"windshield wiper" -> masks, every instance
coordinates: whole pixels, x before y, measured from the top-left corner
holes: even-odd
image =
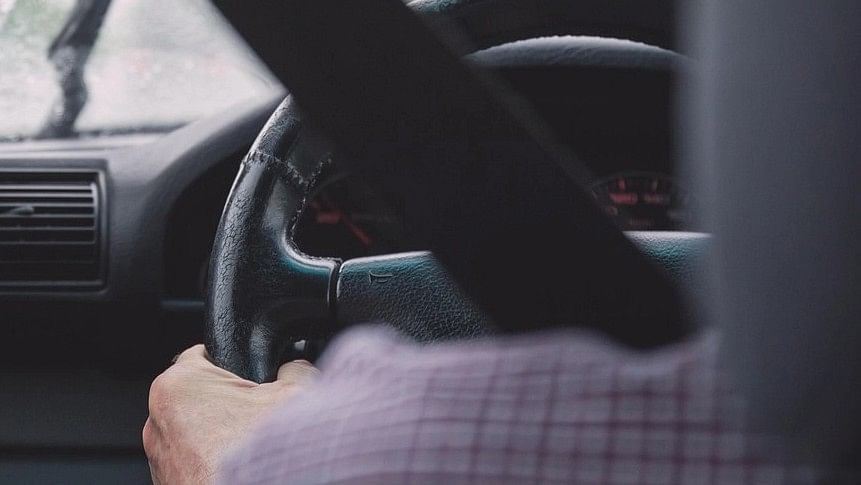
[[[78,0],[67,21],[50,46],[47,55],[57,74],[61,96],[54,104],[44,125],[35,138],[40,139],[66,138],[74,135],[74,125],[89,98],[84,76],[85,67],[98,35],[111,0]]]

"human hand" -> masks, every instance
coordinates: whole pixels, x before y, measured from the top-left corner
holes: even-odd
[[[277,380],[271,383],[259,384],[241,378],[230,372],[216,366],[210,361],[203,345],[195,345],[178,356],[176,363],[155,379],[151,386],[149,398],[149,417],[143,428],[143,445],[148,458],[154,484],[202,484],[211,482],[226,451],[243,438],[262,415],[309,383],[319,371],[306,361],[296,361],[285,364],[278,371]]]

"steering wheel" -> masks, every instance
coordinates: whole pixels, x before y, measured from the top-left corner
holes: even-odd
[[[428,251],[341,261],[304,255],[293,241],[299,219],[316,180],[335,155],[329,142],[314,130],[303,125],[299,108],[290,96],[275,111],[244,159],[225,208],[216,236],[210,265],[206,320],[206,346],[217,365],[258,383],[272,380],[287,351],[296,341],[326,339],[353,322],[385,321],[416,340],[425,341],[475,337],[492,330],[493,324]],[[687,233],[629,233],[651,257],[675,275],[684,277],[706,243],[705,236]],[[610,52],[607,58],[617,58],[619,52]],[[580,53],[589,57],[596,52]]]

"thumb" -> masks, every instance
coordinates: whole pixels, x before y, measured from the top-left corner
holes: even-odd
[[[286,363],[279,367],[277,374],[276,383],[283,385],[290,386],[306,384],[316,378],[319,374],[319,370],[309,362],[304,360],[298,360]]]

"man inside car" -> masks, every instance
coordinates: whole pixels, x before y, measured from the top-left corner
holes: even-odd
[[[274,381],[257,385],[215,365],[202,344],[186,350],[152,385],[143,439],[155,483],[444,483],[800,483],[853,478],[833,472],[851,462],[833,452],[851,441],[836,438],[837,411],[856,402],[858,394],[822,384],[822,371],[856,372],[849,346],[856,334],[846,334],[853,281],[857,282],[857,259],[853,259],[855,215],[833,211],[839,203],[806,190],[795,193],[795,206],[834,217],[811,234],[805,224],[783,224],[778,233],[772,223],[791,220],[781,199],[762,197],[743,181],[755,174],[800,185],[806,168],[830,152],[834,166],[818,172],[819,180],[839,181],[845,171],[857,170],[857,139],[847,131],[834,131],[827,145],[816,142],[820,126],[813,122],[838,92],[858,101],[842,76],[827,76],[828,87],[785,99],[773,86],[790,87],[803,73],[788,68],[772,74],[768,84],[748,83],[751,78],[726,51],[748,61],[746,46],[731,44],[719,34],[752,35],[761,18],[745,16],[760,7],[706,9],[714,22],[703,61],[723,77],[704,102],[707,115],[719,118],[707,125],[735,143],[702,149],[722,162],[711,169],[723,177],[716,190],[729,196],[713,201],[719,242],[719,294],[708,301],[719,328],[700,330],[681,340],[647,352],[630,349],[599,332],[573,327],[527,330],[531,323],[523,321],[517,333],[421,347],[379,326],[363,326],[340,333],[319,360],[319,369],[305,360],[282,364]],[[757,122],[775,129],[772,142],[762,143],[743,122],[748,104],[767,97],[772,102],[759,105]],[[762,43],[775,61],[791,63],[781,40],[792,39],[793,30],[773,29]],[[797,417],[801,432],[776,433],[777,427],[754,427],[747,419],[756,415],[768,425],[768,414]],[[821,61],[841,74],[844,64],[825,62],[834,45],[827,42],[802,54],[805,67]],[[815,403],[794,414],[792,387],[808,389],[819,385]],[[743,176],[730,170],[745,146],[761,149]],[[776,369],[795,369],[825,346],[830,352],[816,353],[819,373],[780,374]],[[756,226],[738,223],[744,201],[754,204],[760,218]],[[814,113],[789,127],[779,118],[792,107]],[[807,138],[809,154],[790,150],[798,136]],[[830,256],[817,261],[811,247],[827,246]],[[794,289],[812,281],[818,286],[805,294]],[[798,170],[772,170],[777,160]],[[803,345],[805,339],[833,345]],[[798,402],[814,403],[808,393]],[[842,59],[857,69],[857,60]]]

